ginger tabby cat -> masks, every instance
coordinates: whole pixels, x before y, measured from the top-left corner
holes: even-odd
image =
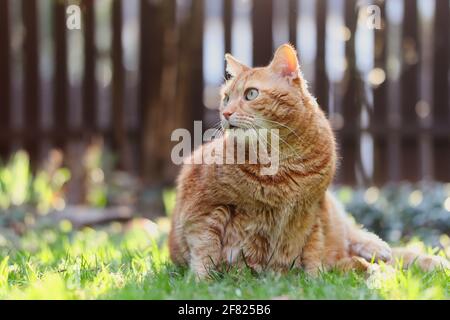
[[[402,257],[406,266],[417,259],[418,264],[426,269],[448,264],[447,260],[434,256],[424,256],[402,249],[391,250],[388,244],[372,233],[355,224],[328,190],[335,174],[337,158],[334,135],[328,120],[309,91],[300,71],[296,50],[287,44],[279,48],[269,66],[260,68],[249,68],[227,54],[227,71],[231,76],[222,89],[221,119],[225,128],[238,128],[250,130],[254,128],[278,129],[281,142],[279,149],[280,158],[278,171],[273,175],[261,175],[259,164],[185,164],[178,178],[177,198],[169,240],[170,258],[177,264],[189,266],[199,278],[204,278],[210,271],[223,263],[250,267],[257,271],[264,270],[286,271],[293,267],[303,268],[308,273],[315,274],[321,269],[329,269],[333,267],[344,270],[357,269],[366,271],[372,258],[393,263],[395,257]],[[226,134],[198,148],[192,156],[210,157],[209,149],[218,143],[228,143]]]

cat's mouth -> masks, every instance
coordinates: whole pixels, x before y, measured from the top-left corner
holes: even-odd
[[[227,130],[234,131],[246,131],[250,129],[250,128],[244,126],[230,125],[229,125],[227,129]]]
[[[229,130],[245,129],[244,127],[239,125],[240,124],[231,124],[229,121],[224,124],[224,129]]]

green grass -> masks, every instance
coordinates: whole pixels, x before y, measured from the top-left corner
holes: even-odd
[[[336,272],[323,273],[318,278],[311,278],[299,271],[293,271],[286,275],[267,273],[255,276],[247,270],[232,270],[215,280],[196,282],[194,276],[187,270],[176,267],[169,262],[165,233],[160,229],[124,228],[116,223],[102,230],[85,229],[71,232],[69,223],[62,223],[59,230],[45,230],[38,233],[30,232],[15,243],[11,243],[0,235],[0,299],[265,299],[280,298],[303,299],[450,299],[450,271],[441,271],[425,274],[414,268],[408,271],[387,271],[368,277],[359,273],[340,274]]]
[[[450,299],[450,270],[424,273],[415,268],[408,271],[385,269],[368,277],[357,273],[340,274],[336,272],[324,273],[313,279],[296,269],[285,275],[266,273],[255,276],[248,270],[233,270],[210,281],[196,282],[194,276],[187,270],[176,267],[169,262],[166,242],[168,225],[167,218],[161,219],[157,225],[150,222],[136,223],[134,228],[113,224],[105,228],[73,231],[70,223],[65,221],[49,230],[38,226],[39,217],[64,206],[64,185],[70,178],[70,172],[63,168],[32,174],[27,153],[17,152],[6,165],[0,164],[0,299],[269,299],[276,298],[307,299]],[[420,192],[414,187],[385,189],[375,203],[368,203],[366,197],[367,190],[341,189],[337,194],[359,221],[391,241],[418,236],[430,243],[436,243],[436,238],[446,249],[446,254],[450,257],[450,238],[446,236],[450,223],[446,204],[450,197],[450,185],[441,185],[422,191],[428,196],[418,201],[411,202],[413,192]],[[104,206],[108,197],[106,181],[97,181],[89,186],[89,205]],[[90,171],[100,170],[103,155],[99,149],[93,149],[87,166]],[[169,188],[163,195],[166,212],[172,212],[175,201],[175,191]],[[28,230],[25,235],[18,237],[12,229],[12,225],[17,232]]]

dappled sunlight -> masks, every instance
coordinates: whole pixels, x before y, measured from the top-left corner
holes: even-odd
[[[159,271],[168,259],[168,252],[164,245],[158,247],[156,237],[145,229],[131,229],[125,232],[112,232],[108,230],[97,230],[86,228],[80,231],[66,233],[48,230],[38,235],[32,232],[23,237],[19,248],[9,253],[5,248],[0,249],[0,287],[4,289],[0,295],[3,298],[38,298],[61,299],[71,298],[84,299],[92,299],[104,294],[113,289],[121,289],[130,278],[138,284],[151,274]],[[45,295],[46,290],[53,291],[52,295]]]
[[[373,270],[367,280],[367,286],[371,289],[376,290],[383,299],[409,299],[413,300],[420,299],[448,299],[448,284],[450,280],[450,274],[447,270],[433,271],[429,273],[424,273],[416,267],[407,270],[403,270],[400,262],[394,267],[383,265]]]

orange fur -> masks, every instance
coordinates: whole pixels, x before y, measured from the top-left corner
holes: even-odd
[[[228,71],[234,77],[225,83],[221,94],[230,96],[228,106],[221,106],[221,112],[227,110],[241,116],[244,125],[250,121],[254,127],[277,128],[283,140],[280,145],[280,162],[278,172],[272,176],[262,176],[259,170],[261,165],[248,163],[238,164],[185,165],[179,174],[176,205],[169,240],[170,256],[175,263],[188,265],[200,277],[206,276],[209,269],[224,263],[249,266],[257,271],[267,269],[285,271],[293,266],[302,268],[314,275],[320,268],[365,269],[373,256],[383,261],[392,261],[391,250],[387,244],[375,235],[355,225],[328,191],[334,175],[336,166],[336,152],[334,135],[326,117],[307,89],[307,85],[299,70],[296,52],[289,44],[279,48],[271,64],[264,68],[248,68],[227,54]],[[193,156],[210,157],[210,150],[222,142],[229,143],[226,135],[198,148]],[[248,88],[258,88],[259,96],[250,102],[242,98]]]

